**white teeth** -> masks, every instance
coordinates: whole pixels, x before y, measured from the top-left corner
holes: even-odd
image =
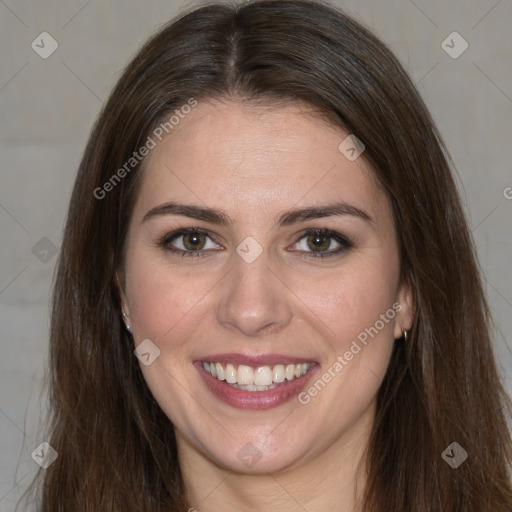
[[[225,376],[226,382],[232,384],[237,382],[237,372],[235,368],[232,364],[227,364],[226,367],[225,372]]]
[[[272,378],[273,382],[277,383],[281,383],[284,382],[285,378],[285,370],[284,365],[275,365],[273,368],[273,373]]]
[[[249,391],[267,391],[276,387],[277,387],[277,384],[272,384],[268,386],[264,385],[244,385],[232,384],[231,386],[237,389],[239,389]]]
[[[272,369],[268,366],[261,366],[263,367],[258,367],[254,373],[254,384],[261,386],[268,386],[272,384]]]
[[[225,374],[224,369],[220,363],[216,363],[215,365],[216,369],[217,377],[219,380],[225,380]]]
[[[284,382],[285,380],[290,381],[300,377],[306,373],[310,368],[311,364],[307,363],[282,365],[284,364],[279,364],[272,366],[259,366],[255,368],[245,365],[236,366],[230,363],[226,364],[225,366],[221,363],[203,362],[203,367],[207,373],[220,380],[224,380],[233,387],[250,391],[265,391],[269,389],[273,389],[277,385]]]
[[[290,364],[285,367],[285,376],[287,380],[293,380],[295,376],[294,374],[295,366],[296,365]]]
[[[254,384],[254,371],[251,367],[244,365],[240,365],[238,368],[238,374],[237,383],[240,385],[250,385]]]

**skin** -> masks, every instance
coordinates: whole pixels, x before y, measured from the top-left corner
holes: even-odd
[[[393,344],[412,323],[413,305],[409,286],[399,282],[400,266],[396,232],[388,200],[362,156],[351,162],[337,148],[348,134],[313,114],[303,105],[264,107],[229,101],[199,103],[148,156],[128,232],[122,294],[123,309],[132,328],[135,346],[149,338],[161,352],[150,366],[140,365],[153,396],[175,426],[180,462],[191,505],[200,512],[219,510],[357,511],[364,484],[364,455],[375,414],[376,395],[387,368]],[[306,406],[294,398],[277,407],[262,411],[240,410],[217,400],[205,386],[192,362],[208,355],[226,352],[250,354],[280,353],[319,362],[312,384],[348,350],[355,339],[398,302],[403,307]],[[372,222],[350,215],[317,218],[279,227],[275,220],[287,210],[327,204],[342,200],[368,213]],[[234,221],[227,227],[183,216],[161,215],[142,222],[146,211],[170,201],[221,209]],[[199,241],[204,257],[182,257],[166,251],[157,240],[181,227],[206,229],[210,235]],[[347,236],[354,246],[339,254],[322,259],[312,256],[316,248],[303,233],[309,228],[326,228]],[[256,260],[248,264],[235,250],[247,236],[253,237],[264,250]],[[248,468],[237,455],[246,443],[260,458]],[[340,246],[333,238],[325,238],[324,251],[333,252]],[[184,249],[184,237],[178,237],[168,245]]]

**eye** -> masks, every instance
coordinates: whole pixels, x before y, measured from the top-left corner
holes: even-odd
[[[198,228],[188,228],[172,232],[164,236],[159,243],[165,250],[175,253],[179,253],[183,256],[204,256],[203,251],[208,251],[212,249],[219,249],[221,247],[213,241],[207,232]]]
[[[306,231],[295,245],[299,248],[293,249],[305,253],[305,257],[328,257],[340,254],[352,247],[352,244],[348,238],[340,233],[325,229],[314,229]]]
[[[215,251],[223,249],[220,245],[214,242],[208,232],[199,228],[188,228],[175,231],[165,235],[159,242],[159,245],[166,251],[185,257],[205,257],[207,252]],[[300,239],[293,245],[298,247],[290,250],[299,252],[304,257],[310,257],[321,258],[335,256],[344,252],[353,246],[349,239],[345,236],[338,232],[325,229],[311,229],[304,232]]]

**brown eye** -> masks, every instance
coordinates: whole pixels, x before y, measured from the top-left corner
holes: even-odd
[[[187,228],[170,233],[166,235],[159,241],[159,245],[166,251],[184,256],[205,256],[213,250],[222,250],[223,248],[213,241],[208,232],[195,228]]]
[[[349,239],[345,236],[337,232],[325,229],[313,229],[305,232],[301,238],[294,244],[295,248],[294,250],[299,252],[303,257],[328,257],[340,255],[353,246]]]
[[[203,249],[206,242],[206,237],[203,233],[195,232],[190,232],[182,235],[183,239],[183,245],[186,249],[191,250],[199,250]]]
[[[308,247],[315,251],[321,251],[328,250],[331,244],[331,238],[325,235],[321,234],[320,235],[316,234],[312,234],[307,237],[307,241]]]

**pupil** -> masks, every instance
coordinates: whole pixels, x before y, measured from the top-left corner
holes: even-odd
[[[191,233],[184,236],[184,244],[187,248],[196,249],[197,249],[198,245],[201,246],[201,240],[200,240],[202,235],[198,233]]]
[[[311,239],[313,245],[316,249],[320,248],[321,249],[327,249],[329,245],[329,238],[321,235],[313,235],[310,237],[310,241]]]

